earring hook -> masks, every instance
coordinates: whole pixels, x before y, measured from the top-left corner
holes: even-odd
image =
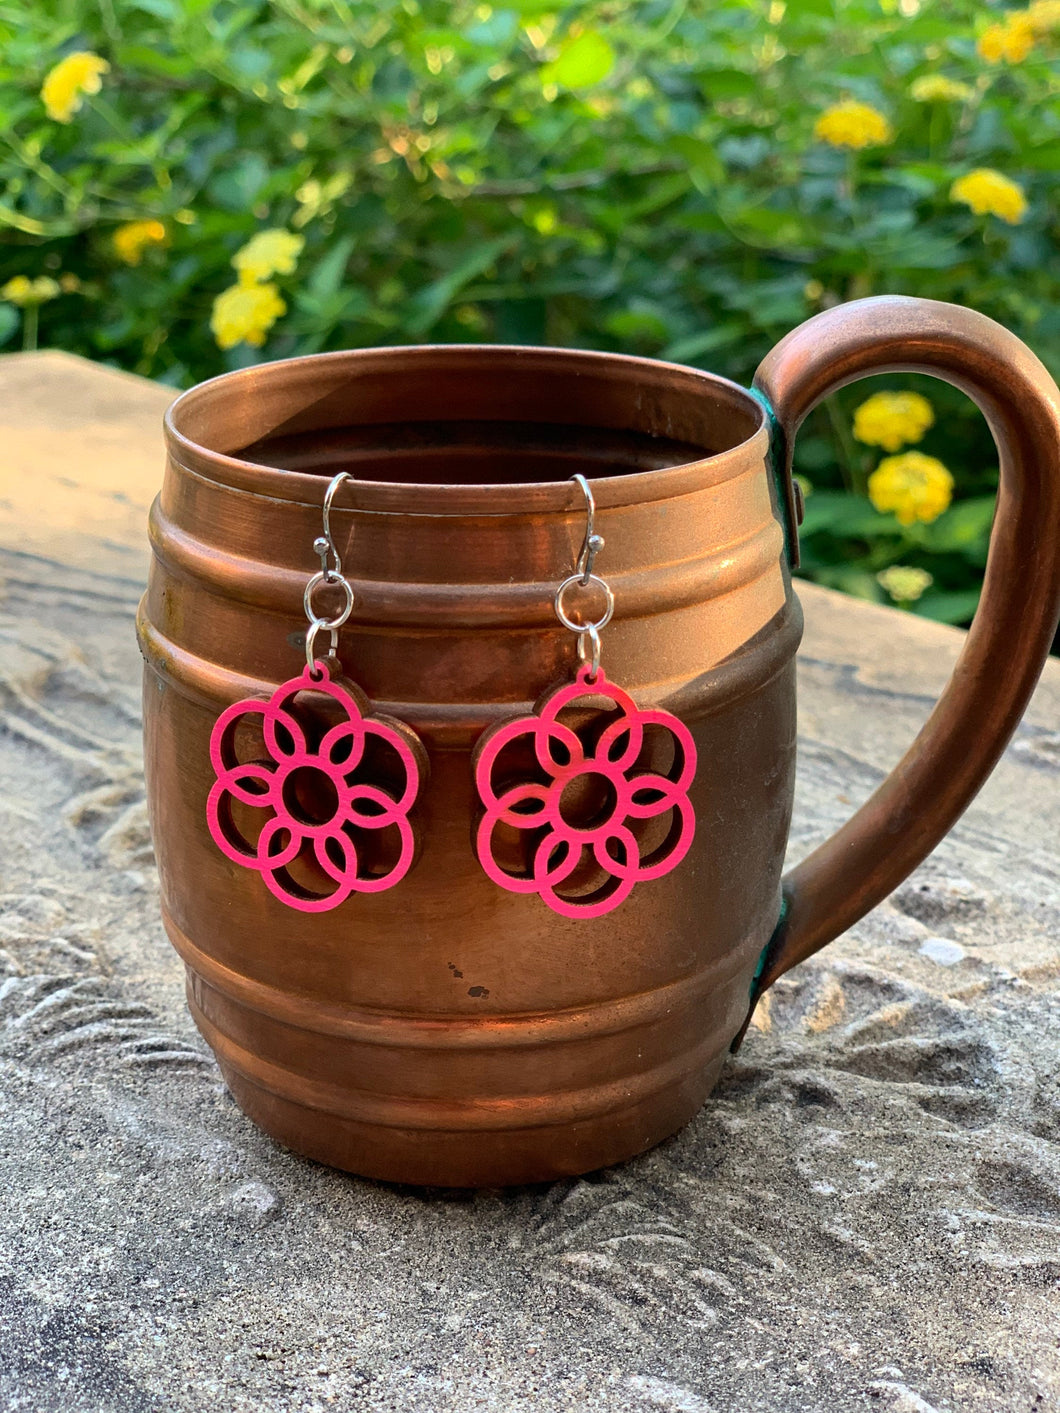
[[[323,503],[323,534],[314,541],[314,550],[321,560],[321,569],[326,583],[333,584],[341,575],[341,560],[332,536],[330,522],[330,515],[335,494],[344,481],[352,479],[344,470],[334,476],[328,486]]]
[[[610,622],[614,612],[615,603],[613,591],[605,581],[593,572],[594,559],[604,545],[604,538],[595,531],[595,499],[586,478],[579,473],[570,478],[578,484],[586,503],[586,532],[574,573],[565,578],[557,590],[554,599],[555,612],[563,626],[578,635],[578,650],[581,661],[589,665],[589,680],[594,682],[600,672],[600,631]],[[595,585],[604,596],[604,611],[596,621],[587,622],[571,617],[564,605],[565,594],[577,585],[580,589]]]
[[[582,587],[588,587],[593,573],[593,567],[596,556],[605,544],[604,538],[595,532],[595,522],[596,506],[594,494],[585,476],[577,472],[572,478],[577,483],[585,498],[587,517],[586,530],[582,548],[578,557],[576,568]]]
[[[338,645],[338,630],[347,622],[354,605],[354,595],[350,585],[341,572],[341,559],[331,534],[330,515],[335,494],[344,481],[354,479],[345,472],[339,472],[329,483],[323,502],[323,534],[315,539],[313,547],[320,559],[321,569],[310,578],[305,588],[303,603],[309,626],[306,636],[306,660],[311,676],[316,676],[315,642],[320,630],[327,630],[330,635],[330,655],[336,654]],[[341,587],[344,595],[344,607],[334,616],[320,616],[313,607],[313,593],[321,584]]]

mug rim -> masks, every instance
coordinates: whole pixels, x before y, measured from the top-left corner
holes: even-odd
[[[466,364],[468,372],[504,359],[510,376],[532,375],[534,368],[582,374],[622,371],[644,389],[667,389],[679,398],[709,389],[755,420],[754,430],[736,443],[693,460],[645,470],[589,477],[599,507],[637,504],[679,496],[729,479],[746,469],[748,452],[757,451],[764,457],[769,444],[766,408],[747,388],[718,374],[676,363],[628,354],[550,346],[487,343],[394,345],[324,352],[268,361],[219,374],[180,393],[164,413],[164,433],[170,459],[182,470],[238,491],[309,506],[321,506],[330,478],[326,473],[281,469],[203,444],[181,426],[222,395],[233,400],[233,411],[256,395],[266,395],[323,372],[364,369],[400,379],[403,364],[411,358],[421,369]],[[571,509],[571,479],[501,482],[420,482],[350,477],[336,494],[335,510],[431,515],[464,514],[506,514]],[[590,424],[572,420],[571,429]],[[652,435],[650,427],[630,428]]]

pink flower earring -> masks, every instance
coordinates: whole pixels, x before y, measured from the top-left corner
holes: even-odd
[[[416,842],[409,816],[428,772],[426,753],[417,735],[404,723],[372,713],[363,691],[342,677],[337,657],[338,631],[350,616],[355,599],[331,535],[330,514],[335,493],[348,476],[342,471],[329,484],[323,505],[323,534],[313,544],[322,566],[307,582],[303,600],[308,623],[304,671],[280,685],[268,700],[246,699],[234,703],[215,721],[210,740],[210,759],[216,778],[207,800],[207,821],[213,841],[230,861],[260,873],[266,887],[281,903],[303,912],[325,912],[338,906],[354,893],[381,892],[398,884],[413,864]],[[343,594],[343,606],[335,616],[319,616],[313,598],[324,585]],[[331,633],[327,659],[315,658],[316,639],[322,630]]]
[[[640,710],[629,695],[608,681],[600,665],[600,634],[613,617],[615,602],[611,587],[592,570],[604,542],[595,532],[595,500],[586,479],[575,475],[588,509],[586,534],[575,571],[561,582],[553,602],[561,624],[578,635],[579,666],[573,682],[548,691],[530,715],[503,722],[488,730],[475,748],[474,776],[483,811],[475,835],[476,855],[490,880],[514,893],[538,894],[555,913],[574,918],[597,918],[617,908],[640,882],[665,876],[681,862],[691,846],[696,822],[688,791],[696,770],[696,749],[689,729],[667,710]],[[577,622],[566,612],[565,598],[575,585],[603,594],[603,614],[595,621]]]

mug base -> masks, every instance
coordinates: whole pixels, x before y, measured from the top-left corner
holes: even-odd
[[[715,1086],[727,1052],[723,1052],[703,1070],[682,1076],[679,1080],[625,1108],[583,1120],[551,1126],[476,1131],[416,1130],[369,1124],[313,1109],[266,1090],[220,1059],[219,1064],[227,1086],[243,1113],[278,1143],[300,1155],[365,1178],[422,1187],[491,1188],[548,1182],[577,1176],[635,1158],[675,1133],[693,1118]]]

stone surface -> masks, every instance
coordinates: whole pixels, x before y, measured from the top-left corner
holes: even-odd
[[[146,562],[144,515],[160,473],[158,422],[167,391],[54,353],[0,359],[0,1408],[38,1413],[184,1413],[330,1409],[722,1413],[726,1410],[1043,1410],[1060,1408],[1060,1016],[1056,1002],[1060,964],[1060,663],[1052,665],[998,773],[948,842],[883,908],[775,987],[710,1106],[682,1133],[639,1161],[580,1180],[505,1192],[422,1192],[356,1180],[284,1153],[236,1110],[184,1009],[181,969],[161,930],[140,775],[139,664],[131,625]],[[793,857],[824,837],[876,784],[922,721],[961,643],[957,632],[806,587],[807,635],[801,661],[801,777]]]

